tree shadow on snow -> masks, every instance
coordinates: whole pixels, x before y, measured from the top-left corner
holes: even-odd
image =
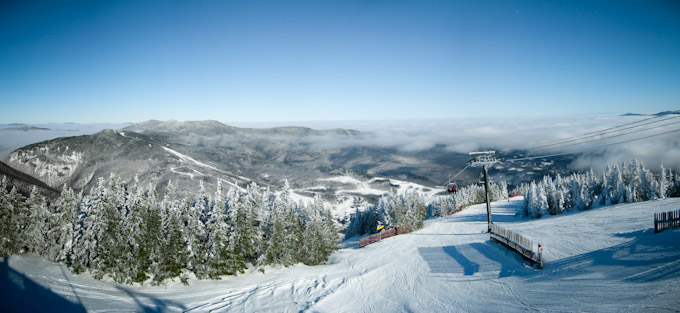
[[[487,223],[487,217],[486,213],[482,214],[474,214],[466,215],[454,216],[454,218],[450,218],[443,223],[473,222]],[[507,213],[494,213],[492,207],[492,221],[495,222],[505,223],[522,222],[527,220],[516,215]]]
[[[74,303],[55,293],[51,290],[42,286],[21,273],[9,267],[7,255],[1,263],[0,261],[0,311],[5,312],[86,312],[85,307],[78,303]]]
[[[165,312],[173,308],[176,311],[185,311],[186,309],[182,304],[172,301],[166,300],[162,300],[144,293],[140,292],[136,292],[128,288],[121,286],[117,286],[118,289],[126,293],[129,297],[133,299],[139,308],[141,312],[151,313],[156,312]]]
[[[478,242],[464,245],[437,247],[422,247],[418,249],[420,255],[427,263],[432,274],[462,274],[466,276],[471,276],[477,274],[490,274],[494,276],[498,271],[498,277],[519,276],[527,275],[534,271],[529,269],[523,264],[521,259],[513,253],[505,249],[501,246],[488,241],[482,243]]]
[[[619,234],[616,236],[633,239],[625,243],[548,263],[544,267],[543,274],[532,279],[542,279],[544,275],[557,276],[563,279],[586,277],[591,274],[596,274],[608,279],[632,282],[649,282],[680,278],[680,229],[654,234],[652,228],[628,233]]]

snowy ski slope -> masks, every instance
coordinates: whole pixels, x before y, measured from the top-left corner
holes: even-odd
[[[423,229],[414,233],[393,237],[361,249],[351,242],[332,256],[328,265],[312,267],[298,265],[287,268],[268,268],[265,274],[254,272],[217,281],[192,280],[189,287],[176,282],[164,287],[136,286],[119,286],[112,282],[93,280],[88,274],[74,275],[62,266],[31,256],[14,256],[9,259],[10,269],[3,272],[2,311],[41,309],[42,301],[25,301],[37,288],[26,288],[31,281],[93,312],[145,311],[234,312],[463,312],[557,311],[652,312],[677,311],[680,303],[680,229],[653,234],[652,213],[680,208],[680,198],[613,206],[530,221],[514,214],[521,198],[509,201],[493,203],[493,221],[539,242],[544,246],[545,266],[543,270],[534,269],[516,255],[488,239],[484,204],[474,206],[452,216],[427,221]],[[53,310],[59,306],[43,306]]]

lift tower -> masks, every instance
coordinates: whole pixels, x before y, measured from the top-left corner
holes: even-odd
[[[488,168],[494,164],[500,162],[495,156],[495,151],[481,151],[479,152],[473,152],[469,153],[473,158],[469,163],[470,165],[475,166],[482,166],[483,170],[484,178],[485,191],[487,212],[488,228],[488,232],[492,231],[491,230],[492,219],[490,209],[489,185],[488,172]]]

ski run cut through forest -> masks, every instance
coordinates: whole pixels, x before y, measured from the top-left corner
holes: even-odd
[[[288,267],[264,266],[264,273],[251,269],[238,276],[225,276],[220,280],[201,280],[189,278],[189,287],[174,279],[163,286],[137,285],[120,285],[108,278],[97,280],[87,273],[75,275],[65,265],[51,262],[32,254],[13,255],[3,261],[2,311],[76,311],[108,312],[112,311],[227,312],[474,312],[543,311],[601,311],[652,312],[677,311],[680,301],[680,229],[670,229],[654,235],[652,214],[679,208],[680,199],[674,198],[634,203],[625,203],[534,219],[521,215],[525,203],[521,196],[491,204],[494,223],[542,244],[544,264],[542,271],[532,267],[516,254],[488,239],[485,205],[473,205],[451,216],[426,220],[422,229],[409,234],[399,235],[359,249],[357,236],[344,242],[344,247],[331,254],[327,265],[309,266],[299,263]]]

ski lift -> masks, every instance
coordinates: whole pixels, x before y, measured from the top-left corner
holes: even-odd
[[[457,184],[453,183],[449,183],[447,187],[447,192],[451,194],[457,192]]]
[[[485,183],[484,176],[483,174],[480,174],[479,180],[477,184],[479,186],[484,186]],[[493,183],[495,182],[491,179],[489,179],[489,184]]]

